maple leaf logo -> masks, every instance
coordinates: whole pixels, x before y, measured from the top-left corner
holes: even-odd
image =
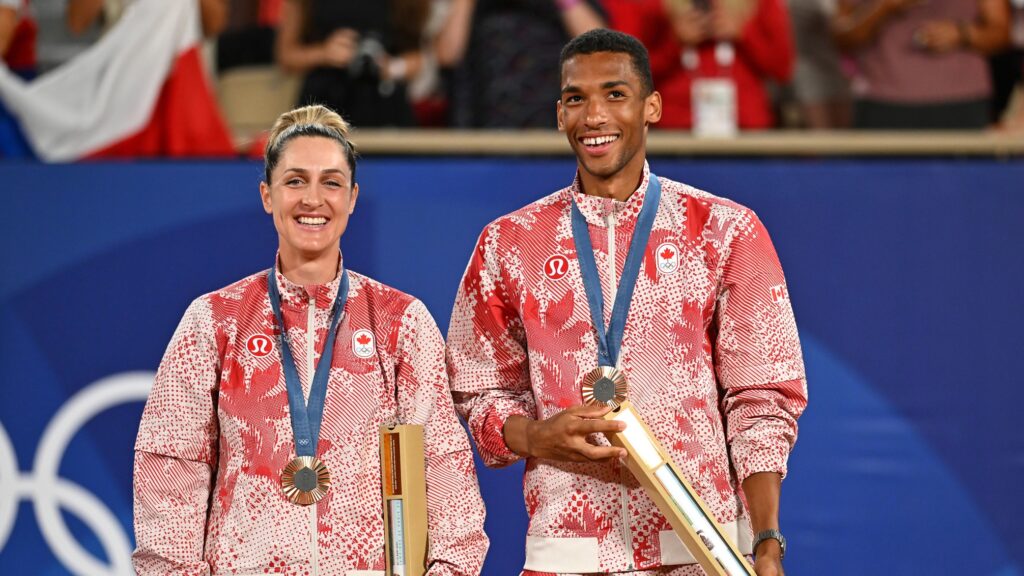
[[[370,336],[366,334],[362,334],[356,338],[357,342],[362,345],[365,346],[369,344],[371,340]]]
[[[671,259],[675,254],[675,252],[670,248],[666,247],[660,254],[661,258],[665,259],[666,260]]]

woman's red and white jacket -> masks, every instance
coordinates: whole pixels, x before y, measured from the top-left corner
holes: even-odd
[[[164,356],[143,415],[136,445],[134,494],[137,549],[132,560],[139,575],[274,574],[382,576],[385,562],[378,428],[395,421],[424,425],[431,575],[478,575],[489,543],[483,531],[484,513],[469,443],[453,409],[444,366],[444,344],[435,323],[421,301],[351,271],[349,295],[337,336],[317,453],[332,473],[331,491],[319,503],[306,507],[290,503],[281,491],[280,474],[295,452],[277,330],[268,296],[265,271],[195,300],[186,312]],[[284,319],[303,389],[307,397],[315,362],[322,352],[340,277],[325,285],[301,287],[277,274]]]

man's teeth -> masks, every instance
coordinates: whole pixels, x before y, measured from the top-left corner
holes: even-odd
[[[301,224],[310,225],[323,225],[327,223],[327,219],[323,217],[299,217],[297,221]]]
[[[583,143],[587,146],[597,146],[617,140],[618,136],[616,134],[611,136],[589,137],[583,138]]]

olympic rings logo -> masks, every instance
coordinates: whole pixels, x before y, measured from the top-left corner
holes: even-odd
[[[128,402],[145,401],[150,391],[155,374],[151,372],[125,372],[98,380],[77,393],[60,408],[42,434],[30,474],[20,474],[12,442],[0,423],[0,551],[2,551],[13,529],[18,502],[23,499],[32,501],[37,521],[45,540],[59,561],[74,575],[107,576],[133,575],[131,563],[132,544],[124,528],[106,505],[90,492],[78,485],[57,475],[65,450],[77,431],[93,417],[111,407]],[[106,565],[86,551],[73,537],[59,512],[62,506],[78,518],[95,533],[110,563]]]

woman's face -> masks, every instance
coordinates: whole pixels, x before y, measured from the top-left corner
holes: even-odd
[[[279,235],[279,247],[283,257],[300,257],[308,260],[336,251],[340,239],[346,228],[349,216],[354,209],[358,194],[358,185],[352,183],[351,170],[342,146],[331,138],[312,136],[300,136],[286,143],[278,163],[271,174],[271,183],[261,183],[260,190],[265,211],[272,216]]]

